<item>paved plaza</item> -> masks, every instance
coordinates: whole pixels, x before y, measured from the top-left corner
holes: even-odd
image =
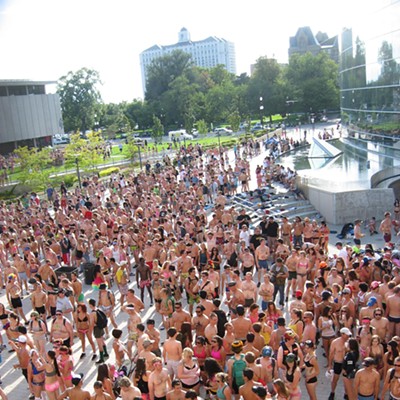
[[[2,354],[2,362],[0,365],[0,372],[3,383],[2,387],[8,395],[10,400],[23,399],[27,399],[29,394],[26,382],[22,376],[20,370],[15,370],[12,366],[18,362],[15,353],[8,353],[9,347]],[[80,373],[84,373],[84,388],[93,393],[93,384],[96,379],[97,369],[95,362],[91,361],[89,352],[85,359],[80,360],[81,348],[79,339],[75,338],[73,348],[73,355],[75,363],[75,372]],[[317,394],[319,399],[327,399],[330,392],[330,382],[325,375],[326,358],[323,358],[321,344],[317,351],[321,371],[318,381]],[[115,310],[116,320],[120,329],[124,331],[124,340],[126,337],[127,331],[126,327],[127,323],[127,314],[121,312],[119,302],[119,294],[115,284],[112,289],[116,295],[116,306]],[[160,326],[161,320],[160,316],[155,312],[154,306],[150,306],[150,300],[147,296],[145,299],[145,308],[141,315],[143,321],[153,317],[156,321],[156,327]],[[256,183],[254,172],[257,165],[261,164],[266,152],[252,159],[251,164],[252,181],[251,182],[253,189]],[[375,235],[371,237],[367,234],[363,243],[372,243],[376,249],[383,246],[383,240],[380,235]],[[85,301],[91,298],[98,299],[98,292],[94,292],[91,286],[84,285]],[[106,342],[110,356],[107,363],[114,364],[115,360],[111,347],[112,338],[108,338]],[[31,308],[30,296],[25,296],[23,300],[25,314],[29,315]],[[330,234],[330,253],[333,254],[338,250],[333,246],[337,240],[336,234]],[[344,394],[343,384],[340,379],[336,392],[336,399],[342,399]],[[7,306],[8,304],[4,290],[2,290],[0,296],[0,301]],[[304,378],[301,382],[302,394],[302,398],[308,398],[306,390],[304,386]],[[342,226],[328,226],[333,231],[340,232]],[[137,285],[132,276],[130,286],[137,290]],[[288,317],[288,303],[285,306],[285,317]],[[165,339],[165,331],[161,331],[162,343]],[[3,333],[3,338],[6,344],[6,337]],[[186,306],[185,296],[182,300]],[[91,347],[87,345],[87,353]],[[380,221],[380,216],[377,216],[377,220]],[[224,304],[222,309],[227,310]],[[84,281],[83,275],[81,278],[82,282]],[[48,350],[52,346],[48,344]]]

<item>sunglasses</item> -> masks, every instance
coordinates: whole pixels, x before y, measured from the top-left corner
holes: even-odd
[[[376,313],[375,316],[382,316],[382,314],[380,313]]]
[[[395,367],[400,367],[400,364],[394,364]]]

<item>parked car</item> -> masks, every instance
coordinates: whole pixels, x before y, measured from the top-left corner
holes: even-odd
[[[68,135],[63,135],[57,134],[53,136],[52,141],[53,145],[68,144],[70,143],[70,139]]]
[[[230,135],[234,132],[232,130],[225,128],[217,128],[213,131],[217,134],[222,135],[220,136],[226,135]]]

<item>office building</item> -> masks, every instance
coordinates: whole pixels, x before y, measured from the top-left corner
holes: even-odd
[[[228,72],[236,74],[236,61],[234,44],[224,39],[212,36],[200,41],[192,41],[189,31],[185,28],[182,28],[179,33],[177,43],[170,45],[155,45],[140,53],[140,59],[143,88],[146,92],[147,68],[151,63],[155,59],[171,53],[176,50],[180,50],[191,55],[193,63],[197,66],[207,68],[211,68],[222,64]]]
[[[53,144],[51,140],[53,135],[64,133],[60,101],[58,94],[46,94],[46,85],[57,83],[46,81],[14,80],[0,80],[0,143],[1,153],[5,154],[11,152],[17,147],[21,146],[36,147],[41,147]]]
[[[352,27],[344,29],[341,36],[340,86],[341,94],[341,110],[342,120],[348,127],[349,135],[361,139],[387,139],[394,136],[400,139],[400,1],[385,0],[378,3],[374,2],[364,18],[356,19]]]
[[[330,39],[326,33],[319,32],[315,36],[309,27],[302,27],[297,30],[297,34],[289,39],[290,46],[288,51],[289,55],[289,59],[293,54],[305,54],[309,52],[314,55],[324,52],[334,61],[338,63],[339,59],[339,55],[338,36],[333,36]]]

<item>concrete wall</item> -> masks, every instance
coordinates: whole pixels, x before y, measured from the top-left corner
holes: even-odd
[[[296,182],[298,187],[310,202],[324,217],[328,223],[338,225],[344,225],[345,223],[352,222],[356,219],[368,220],[372,217],[376,218],[378,222],[382,219],[385,211],[393,211],[394,195],[393,189],[389,188],[385,188],[361,190],[342,192],[330,192],[308,184],[307,178],[298,176]]]
[[[59,133],[64,133],[59,96],[58,94],[47,94],[43,95],[9,96],[0,97],[0,143],[4,143],[49,136]]]

